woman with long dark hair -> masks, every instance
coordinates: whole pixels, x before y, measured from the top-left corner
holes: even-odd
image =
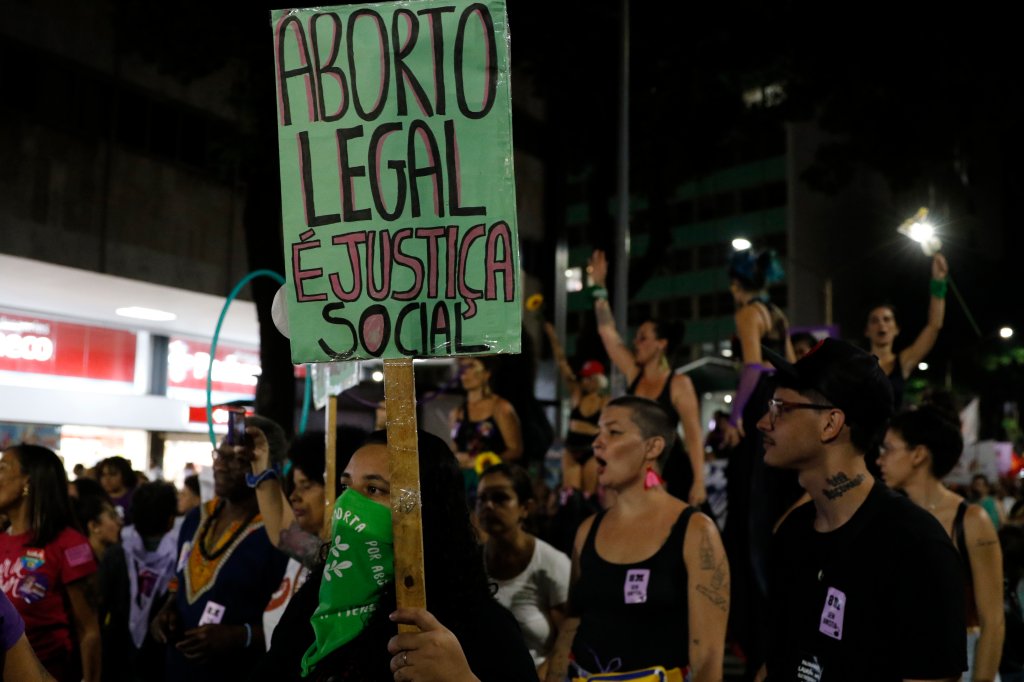
[[[98,682],[100,678],[101,656],[100,630],[95,606],[87,588],[87,579],[98,570],[88,540],[76,529],[68,494],[68,481],[63,465],[55,453],[41,446],[21,444],[4,450],[0,464],[0,512],[10,520],[7,533],[0,533],[0,584],[24,620],[26,634],[37,656],[53,677],[58,680]],[[73,658],[77,649],[81,660]]]
[[[385,431],[377,431],[353,455],[340,479],[344,490],[334,505],[331,540],[325,547],[320,579],[310,579],[292,600],[275,632],[267,664],[261,666],[254,679],[277,680],[324,679],[369,681],[414,680],[429,682],[478,679],[484,682],[521,682],[537,675],[513,617],[492,598],[476,534],[469,517],[462,478],[456,459],[447,445],[434,435],[420,432],[418,442],[423,521],[426,609],[396,609],[391,528],[389,465]],[[416,624],[421,632],[396,634],[396,623]]]

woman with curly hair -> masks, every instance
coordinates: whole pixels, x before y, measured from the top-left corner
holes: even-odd
[[[309,580],[293,598],[275,631],[267,664],[261,666],[254,680],[356,680],[370,682],[413,679],[422,682],[449,682],[453,680],[479,680],[483,682],[519,682],[536,678],[536,672],[514,618],[493,599],[475,531],[471,523],[458,463],[445,442],[422,431],[418,438],[423,521],[425,582],[427,591],[427,609],[396,609],[391,527],[389,465],[385,431],[377,431],[353,455],[341,477],[343,491],[334,505],[331,540],[325,547],[320,579]],[[421,632],[396,634],[396,623],[415,624]]]
[[[40,661],[57,680],[82,680],[98,682],[100,678],[101,654],[100,632],[93,591],[87,579],[96,572],[97,566],[88,540],[76,529],[68,494],[68,482],[63,465],[55,453],[41,446],[21,444],[4,450],[0,464],[0,512],[10,520],[7,533],[0,533],[0,585],[25,622],[25,632]]]

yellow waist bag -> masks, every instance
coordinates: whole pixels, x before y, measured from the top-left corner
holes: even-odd
[[[678,668],[667,670],[659,665],[640,670],[623,672],[614,672],[594,674],[584,677],[573,677],[571,682],[685,682],[684,672]]]

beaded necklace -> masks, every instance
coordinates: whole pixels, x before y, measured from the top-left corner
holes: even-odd
[[[187,603],[192,604],[213,587],[220,571],[229,560],[235,550],[249,534],[262,528],[263,524],[258,512],[250,515],[242,522],[234,521],[216,542],[212,549],[208,547],[211,531],[225,504],[223,500],[205,503],[202,508],[204,517],[189,545],[191,548],[184,571],[185,592]]]

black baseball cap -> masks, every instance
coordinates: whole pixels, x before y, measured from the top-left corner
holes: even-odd
[[[827,338],[820,341],[796,363],[791,363],[769,348],[762,346],[763,356],[775,366],[774,382],[777,387],[815,391],[845,413],[847,421],[873,431],[883,429],[893,412],[894,399],[891,384],[881,369],[875,356],[850,343],[832,338]]]

